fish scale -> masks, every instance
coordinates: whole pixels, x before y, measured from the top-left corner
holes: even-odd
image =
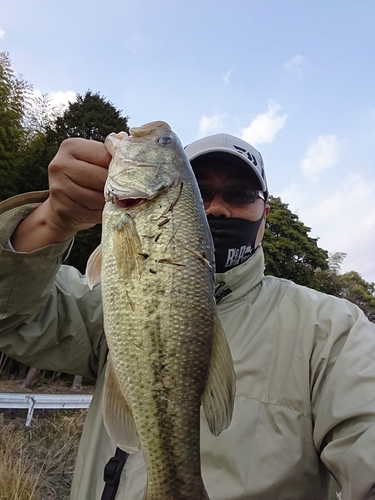
[[[112,135],[105,142],[113,156],[106,186],[107,201],[103,214],[101,260],[94,257],[89,262],[87,274],[95,276],[94,268],[101,262],[101,272],[104,324],[109,351],[109,357],[103,406],[106,429],[120,447],[132,454],[141,445],[147,470],[147,485],[144,499],[150,500],[202,500],[208,498],[201,476],[200,451],[200,407],[202,402],[212,432],[217,435],[229,424],[233,408],[234,388],[234,371],[229,349],[219,323],[214,298],[214,269],[212,240],[194,175],[178,139],[165,122],[155,122],[131,131],[131,137]]]

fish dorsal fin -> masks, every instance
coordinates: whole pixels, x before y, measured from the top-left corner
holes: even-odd
[[[165,129],[166,132],[171,132],[171,128],[170,128],[169,124],[163,121],[155,121],[143,125],[139,127],[131,127],[130,132],[131,136],[134,137],[138,137],[138,138],[147,136],[152,134],[159,128]]]
[[[220,322],[216,314],[214,315],[214,332],[211,359],[209,373],[202,401],[204,411],[210,430],[213,435],[218,436],[222,431],[228,427],[231,421],[233,411],[235,391],[235,374],[233,365],[233,361],[229,346]]]
[[[101,245],[99,245],[94,251],[89,258],[87,262],[86,269],[86,276],[88,285],[91,290],[96,283],[100,280],[101,276],[102,258]]]
[[[125,397],[121,391],[119,383],[110,356],[108,362],[106,369],[103,399],[103,416],[105,426],[109,435],[115,442],[116,446],[130,454],[134,453],[139,449],[140,443],[131,409]]]

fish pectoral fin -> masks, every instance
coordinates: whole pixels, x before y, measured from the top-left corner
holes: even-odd
[[[109,435],[115,442],[116,446],[130,454],[134,453],[139,449],[140,443],[131,409],[126,399],[121,390],[113,364],[109,358],[106,370],[103,400],[103,417],[105,426]]]
[[[228,343],[218,317],[215,314],[214,321],[214,332],[211,359],[208,377],[204,393],[202,399],[203,408],[210,430],[213,435],[218,436],[222,431],[228,427],[231,421],[233,412],[235,392],[235,375],[232,357]]]
[[[100,280],[101,276],[102,258],[101,245],[99,245],[94,251],[89,258],[87,262],[86,269],[86,276],[88,285],[91,290],[96,283]]]
[[[135,275],[140,276],[141,272],[142,255],[141,244],[134,222],[126,213],[124,217],[121,221],[116,229],[114,242],[115,256],[118,268],[122,277],[126,278],[135,273]]]

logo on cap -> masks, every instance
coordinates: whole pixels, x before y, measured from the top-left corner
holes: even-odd
[[[239,146],[235,145],[232,146],[240,153],[244,155],[256,166],[257,166],[257,162],[255,156],[253,155],[245,149]]]

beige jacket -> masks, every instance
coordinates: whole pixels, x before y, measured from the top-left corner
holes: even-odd
[[[342,487],[342,500],[375,499],[375,327],[354,304],[297,285],[289,281],[263,275],[264,264],[263,253],[260,247],[248,261],[216,278],[232,290],[219,304],[220,317],[228,338],[235,364],[237,385],[234,414],[231,426],[218,437],[211,436],[206,424],[202,419],[201,447],[203,478],[211,500],[259,500],[282,499],[316,500],[327,498],[328,468]],[[68,372],[98,379],[81,441],[71,495],[71,500],[99,500],[102,492],[104,466],[115,450],[104,429],[101,411],[101,397],[107,348],[103,332],[100,285],[89,291],[85,279],[75,269],[61,265],[71,242],[51,246],[29,254],[16,253],[5,249],[9,236],[20,219],[33,209],[41,198],[8,200],[0,209],[0,277],[0,350],[26,363],[46,369]],[[142,500],[146,479],[141,451],[129,457],[122,474],[117,499]]]

